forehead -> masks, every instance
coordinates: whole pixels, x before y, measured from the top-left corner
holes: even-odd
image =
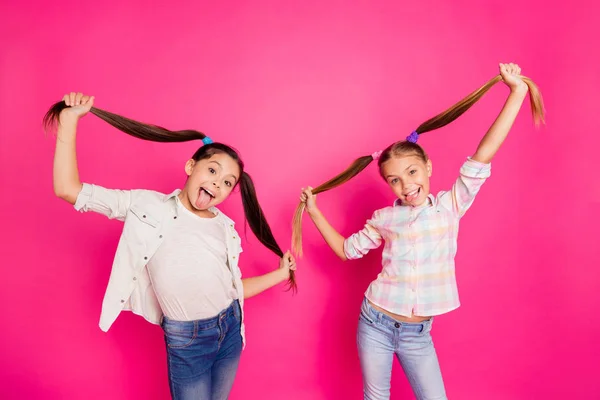
[[[200,163],[207,164],[212,164],[216,166],[221,166],[223,174],[232,174],[237,178],[240,172],[240,168],[237,162],[232,158],[228,155],[223,153],[217,153],[206,159],[200,160]]]
[[[394,156],[381,165],[381,169],[384,175],[398,175],[405,171],[409,166],[413,165],[425,167],[425,164],[419,156],[413,155],[407,155],[405,156]]]

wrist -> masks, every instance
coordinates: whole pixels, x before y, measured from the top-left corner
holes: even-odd
[[[73,113],[66,110],[65,110],[59,114],[59,123],[62,125],[77,125],[79,118],[76,114]]]
[[[526,83],[522,82],[516,86],[510,88],[511,94],[512,94],[524,97],[526,96],[529,89]]]
[[[280,283],[286,281],[289,277],[290,273],[288,268],[282,267],[278,269],[278,283]]]
[[[320,214],[320,211],[316,206],[310,209],[307,208],[307,212],[312,219]]]

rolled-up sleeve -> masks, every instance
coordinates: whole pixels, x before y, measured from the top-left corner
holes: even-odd
[[[377,223],[378,212],[373,213],[373,217],[367,221],[363,229],[347,238],[344,242],[344,252],[348,260],[361,258],[371,250],[375,249],[380,246],[382,242],[382,238],[378,230],[376,229]]]
[[[131,204],[131,191],[111,189],[107,189],[97,185],[84,183],[82,189],[78,195],[74,207],[77,211],[84,212],[92,211],[104,215],[110,219],[124,220]]]
[[[486,164],[478,162],[468,158],[461,168],[459,177],[453,186],[451,191],[447,192],[441,192],[439,195],[439,201],[448,209],[450,209],[461,217],[462,217],[472,204],[483,183],[491,176],[491,164]]]

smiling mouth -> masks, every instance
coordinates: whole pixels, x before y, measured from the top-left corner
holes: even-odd
[[[419,195],[421,191],[421,188],[412,191],[405,194],[404,195],[405,199],[410,202],[414,201]]]

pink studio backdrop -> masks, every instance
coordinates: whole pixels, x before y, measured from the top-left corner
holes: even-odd
[[[535,131],[526,105],[494,163],[493,174],[462,222],[456,268],[463,307],[436,319],[433,333],[450,399],[600,399],[598,365],[599,208],[597,109],[598,70],[596,4],[532,2],[517,3],[464,1],[397,2],[187,2],[178,6],[138,1],[68,2],[3,2],[0,6],[0,160],[2,233],[0,398],[9,399],[161,399],[169,397],[162,330],[129,313],[122,314],[107,335],[98,329],[100,307],[122,224],[93,214],[81,215],[52,195],[53,137],[43,134],[40,120],[48,107],[69,90],[95,94],[97,107],[174,129],[195,128],[239,149],[254,179],[263,206],[281,245],[288,248],[292,215],[302,186],[316,185],[336,174],[357,156],[368,154],[404,137],[421,122],[449,106],[496,74],[498,61],[517,61],[545,94],[548,126]],[[309,221],[305,220],[305,257],[298,266],[299,293],[295,297],[278,287],[246,302],[248,347],[244,351],[231,399],[361,399],[361,378],[355,342],[358,313],[363,292],[379,270],[380,250],[356,262],[342,263],[332,254]],[[90,115],[81,121],[78,148],[81,180],[115,188],[146,188],[168,192],[184,184],[183,165],[199,144],[155,144],[130,138]],[[500,85],[455,124],[421,138],[434,163],[433,189],[448,188],[503,104],[508,89]],[[393,197],[372,166],[349,184],[318,197],[322,209],[344,235],[359,230],[374,210],[392,203]],[[248,229],[241,266],[246,277],[276,269],[277,258],[262,248]],[[413,398],[399,365],[395,362],[391,398]],[[243,227],[241,203],[237,193],[222,206]]]

